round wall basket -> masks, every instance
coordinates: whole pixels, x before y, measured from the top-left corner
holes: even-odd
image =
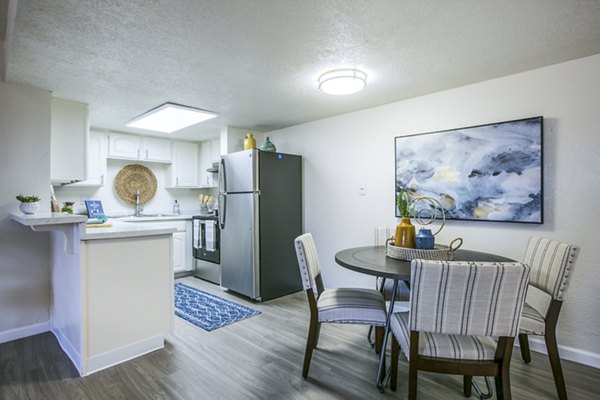
[[[126,166],[119,171],[114,180],[114,187],[117,194],[125,203],[132,205],[136,205],[136,193],[139,189],[140,203],[145,204],[153,198],[156,192],[157,184],[156,178],[152,171],[147,167],[139,164],[132,164]]]

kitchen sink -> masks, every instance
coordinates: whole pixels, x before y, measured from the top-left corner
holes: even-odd
[[[126,222],[130,222],[143,221],[153,220],[172,219],[175,217],[180,217],[180,215],[172,214],[143,214],[136,216],[132,215],[124,216],[117,218],[118,220]]]

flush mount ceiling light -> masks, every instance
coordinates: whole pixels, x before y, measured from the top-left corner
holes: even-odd
[[[215,117],[218,115],[217,113],[172,103],[166,103],[133,119],[125,125],[129,127],[144,129],[166,133],[170,133]]]
[[[318,85],[319,89],[328,94],[337,95],[348,95],[362,90],[366,85],[367,76],[365,72],[355,69],[336,69],[324,73],[318,77]]]

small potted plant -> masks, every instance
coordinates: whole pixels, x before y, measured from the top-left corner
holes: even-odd
[[[415,235],[415,228],[410,219],[411,215],[410,206],[411,202],[408,190],[404,188],[398,192],[397,200],[397,204],[399,215],[401,218],[401,222],[397,225],[394,238],[394,245],[398,247],[412,248],[416,248]]]
[[[25,214],[34,214],[38,212],[40,208],[40,198],[34,195],[30,196],[24,196],[20,194],[16,196],[16,199],[20,201],[19,210]]]

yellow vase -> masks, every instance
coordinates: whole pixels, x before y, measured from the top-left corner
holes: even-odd
[[[410,218],[404,216],[399,223],[396,228],[394,240],[394,245],[398,247],[412,248],[416,248],[416,244],[415,237],[416,237],[415,228],[412,224]]]
[[[244,150],[252,149],[256,148],[256,143],[255,139],[251,133],[248,133],[245,138],[244,141]]]

